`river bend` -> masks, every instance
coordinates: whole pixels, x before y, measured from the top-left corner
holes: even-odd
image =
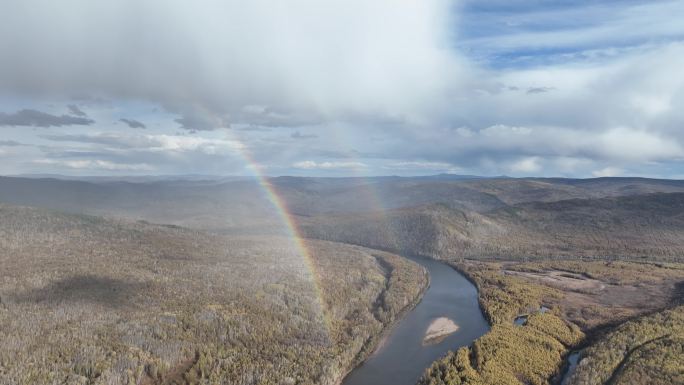
[[[482,315],[478,301],[478,294],[475,286],[461,274],[446,264],[435,260],[417,257],[407,257],[426,268],[430,276],[430,287],[426,290],[420,303],[396,324],[380,347],[361,365],[353,370],[343,381],[343,385],[414,385],[428,366],[448,352],[470,344],[489,330],[489,325]],[[457,324],[458,330],[440,342],[432,345],[424,345],[423,340],[427,329],[434,320],[444,316]]]

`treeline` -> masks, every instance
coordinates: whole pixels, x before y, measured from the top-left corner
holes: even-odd
[[[684,305],[675,308],[627,322],[614,330],[593,345],[582,352],[582,357],[576,369],[569,379],[568,385],[591,385],[595,384],[628,385],[639,385],[643,384],[662,385],[684,384]]]

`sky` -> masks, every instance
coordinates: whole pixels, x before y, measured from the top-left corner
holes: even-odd
[[[684,179],[684,1],[634,0],[458,0],[325,0],[242,1],[232,0],[111,0],[26,0],[0,2],[0,49],[0,174],[131,175],[175,174],[345,176],[453,174],[578,177],[637,176]]]

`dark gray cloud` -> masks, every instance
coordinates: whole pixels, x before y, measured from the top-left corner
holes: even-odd
[[[321,113],[309,108],[304,108],[299,110],[283,107],[270,106],[248,105],[231,114],[232,119],[236,122],[265,127],[294,127],[311,126],[324,123],[326,119]]]
[[[269,132],[273,130],[270,128],[260,126],[256,125],[251,125],[244,127],[237,129],[241,131],[252,132]]]
[[[181,128],[191,131],[209,131],[221,128],[230,128],[230,123],[224,118],[204,111],[190,110],[182,114],[182,116],[174,120],[175,122],[179,124]]]
[[[84,112],[76,105],[75,105],[72,104],[67,106],[69,110],[71,115],[82,117],[87,117],[87,114]]]
[[[0,140],[0,146],[11,147],[20,146],[24,145],[22,143],[12,140]]]
[[[537,94],[549,92],[555,89],[552,87],[531,87],[526,90],[527,94]]]
[[[289,136],[294,139],[313,139],[318,138],[318,135],[312,134],[303,134],[299,131],[295,131]]]
[[[24,109],[13,113],[4,113],[0,112],[0,126],[13,126],[54,127],[77,125],[90,125],[96,122],[89,118],[66,115],[59,116],[36,110],[30,109]]]
[[[132,119],[121,118],[120,121],[126,124],[131,128],[140,128],[145,129],[146,127],[146,125],[138,120]]]
[[[83,104],[88,105],[98,105],[102,106],[111,104],[112,100],[101,96],[93,95],[86,93],[76,93],[71,95],[70,99],[78,102],[83,105]]]
[[[103,159],[112,160],[110,159],[120,160],[130,158],[127,154],[122,155],[105,150],[101,151],[68,150],[61,147],[49,146],[40,146],[40,149],[47,158],[60,159],[76,158],[81,159]]]

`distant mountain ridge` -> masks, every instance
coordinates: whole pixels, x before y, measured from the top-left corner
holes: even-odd
[[[504,255],[517,258],[537,257],[594,256],[679,258],[676,252],[684,247],[684,181],[637,178],[603,178],[581,179],[543,178],[471,178],[455,179],[436,177],[327,178],[278,177],[269,180],[306,236],[438,257],[444,255],[477,258]],[[270,233],[287,231],[278,212],[258,181],[253,179],[219,180],[158,181],[137,183],[121,181],[78,181],[0,177],[0,203],[48,208],[71,212],[120,217],[232,233]]]
[[[682,260],[684,245],[684,193],[656,193],[645,195],[591,199],[574,199],[550,202],[534,202],[502,207],[483,213],[461,210],[438,204],[356,215],[323,216],[301,219],[302,227],[307,236],[438,258],[495,258],[522,259],[542,257],[551,258],[580,257],[676,260]]]

